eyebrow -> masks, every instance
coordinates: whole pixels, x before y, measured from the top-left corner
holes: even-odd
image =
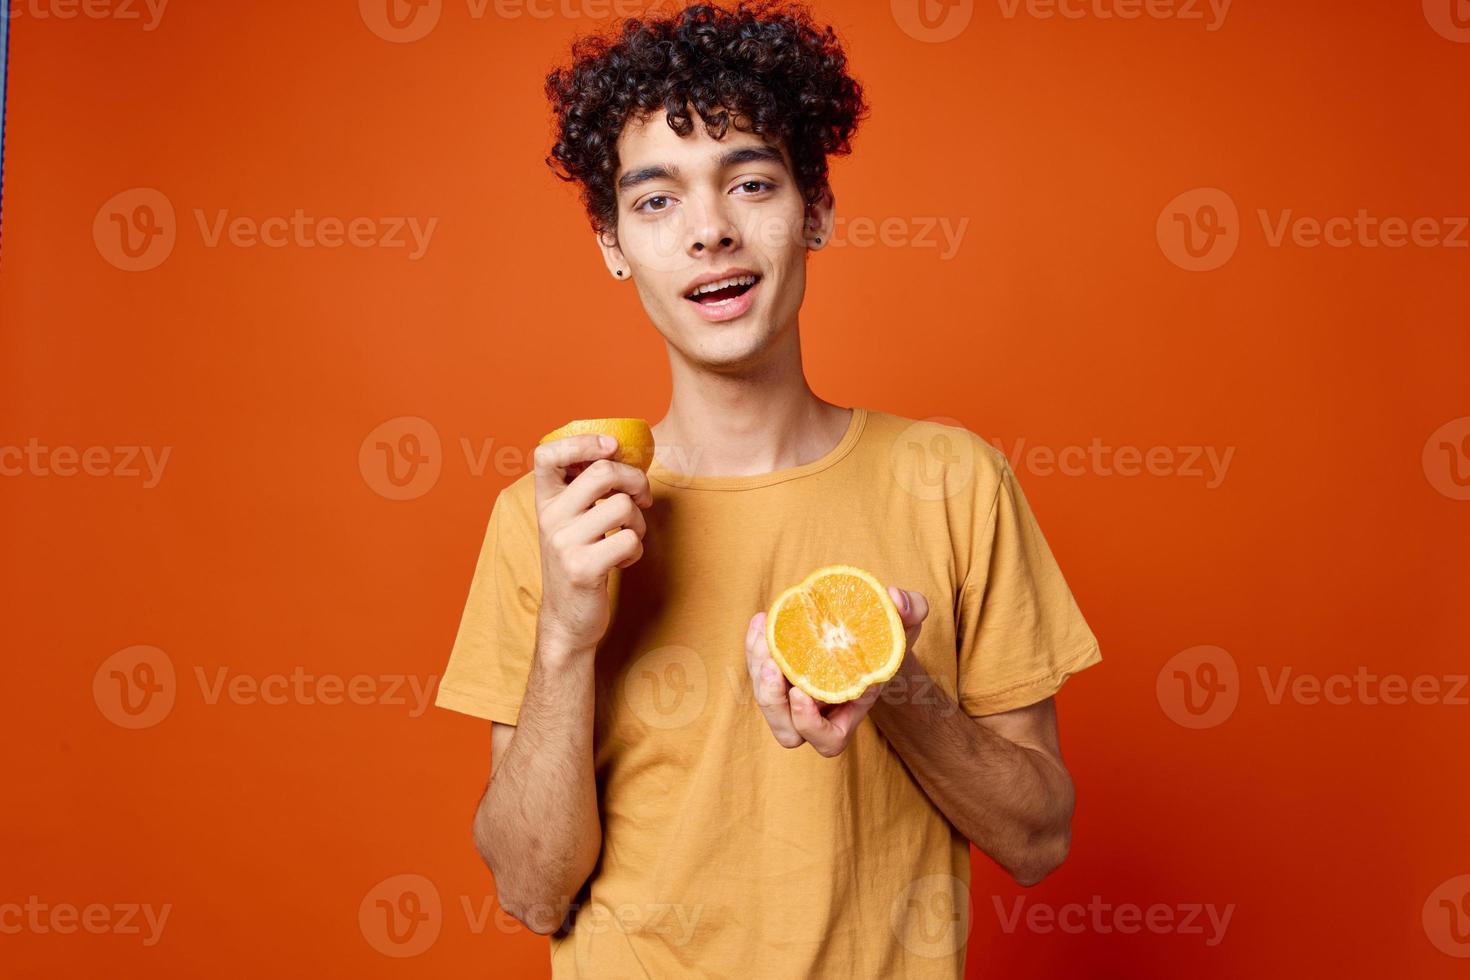
[[[784,166],[784,158],[776,149],[765,146],[754,146],[729,150],[717,159],[718,168],[723,169],[751,162],[769,162]],[[617,187],[620,192],[654,180],[679,178],[680,170],[676,165],[670,163],[656,164],[630,171],[617,180]]]

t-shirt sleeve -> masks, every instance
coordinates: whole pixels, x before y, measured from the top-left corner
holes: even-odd
[[[523,698],[534,650],[541,592],[539,540],[533,503],[526,502],[513,485],[501,491],[493,506],[454,644],[435,699],[438,706],[503,723],[515,724]]]
[[[1054,694],[1071,674],[1101,661],[1099,644],[1077,605],[1008,461],[997,452],[998,484],[993,500],[977,499],[971,558],[958,602],[957,628],[959,702],[967,713],[974,716],[993,714],[1034,704]]]

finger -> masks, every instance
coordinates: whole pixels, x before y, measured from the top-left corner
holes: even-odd
[[[568,502],[583,511],[597,500],[617,492],[627,493],[641,506],[649,506],[652,502],[651,488],[646,474],[636,467],[610,458],[595,459],[568,484],[565,496]]]
[[[746,638],[747,667],[755,700],[778,743],[788,748],[796,748],[803,740],[793,725],[787,694],[790,686],[769,652],[765,636],[766,612],[757,612],[748,623]]]
[[[778,740],[790,748],[801,743],[792,725],[787,695],[790,685],[770,654],[765,635],[766,612],[759,612],[749,621],[746,639],[747,663],[755,698]]]
[[[763,611],[757,611],[747,623],[747,632],[745,636],[745,649],[748,674],[754,686],[760,680],[763,661],[770,659],[764,635],[767,614]]]
[[[809,742],[821,755],[829,757],[839,754],[845,746],[845,735],[827,718],[822,715],[819,704],[800,688],[792,687],[788,693],[791,716],[796,733]]]
[[[858,698],[832,706],[825,714],[825,719],[841,737],[843,746],[847,744],[858,725],[867,714],[882,691],[883,683],[871,684]]]
[[[552,497],[543,512],[543,522],[554,528],[574,520],[588,512],[597,501],[619,493],[625,493],[641,508],[652,504],[651,490],[646,475],[638,468],[606,458],[600,458],[595,460],[560,492]]]
[[[604,448],[598,435],[589,433],[561,438],[536,446],[533,452],[534,481],[538,500],[544,503],[550,501],[564,491],[570,479],[568,469],[574,465],[612,456],[617,450],[616,445]]]
[[[625,568],[635,563],[642,557],[644,549],[641,537],[629,528],[624,528],[600,541],[590,546],[593,561],[598,568],[610,568],[614,566]]]
[[[921,626],[929,611],[927,601],[922,593],[904,590],[895,586],[889,586],[888,591],[898,609],[901,620],[904,625],[908,648],[912,648],[921,632]]]
[[[609,536],[608,532],[623,528],[630,528],[640,540],[646,532],[646,522],[643,512],[626,492],[616,492],[609,497],[595,501],[587,510],[571,520],[565,532],[570,540],[576,543],[589,544]]]
[[[575,536],[571,539],[590,546],[595,559],[609,567],[627,568],[636,563],[644,553],[643,539],[647,529],[646,521],[642,512],[626,493],[617,493],[610,497],[596,501],[589,511],[574,521],[568,533]],[[610,547],[597,547],[605,542],[612,542],[615,537],[619,540]]]

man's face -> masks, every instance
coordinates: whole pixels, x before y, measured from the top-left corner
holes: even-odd
[[[692,360],[714,367],[752,364],[776,336],[795,323],[805,290],[805,259],[809,238],[829,239],[830,221],[829,197],[808,212],[794,177],[786,149],[730,127],[721,141],[709,137],[697,116],[690,136],[678,137],[659,112],[630,120],[619,137],[615,186],[618,196],[617,245],[602,244],[609,267],[630,273],[649,318],[667,341]],[[715,291],[694,292],[707,281],[737,280]]]

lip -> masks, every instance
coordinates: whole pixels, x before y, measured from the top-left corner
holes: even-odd
[[[698,314],[710,322],[722,322],[734,319],[749,311],[753,303],[754,296],[766,280],[762,276],[756,283],[739,296],[713,306],[703,304],[685,297],[684,301],[690,303]],[[734,275],[755,275],[755,273],[738,271],[723,273],[712,278],[707,278],[702,281],[714,281]],[[701,283],[696,282],[690,289],[694,288]]]
[[[728,269],[718,271],[703,275],[688,283],[684,288],[681,296],[687,297],[690,292],[703,285],[732,277],[750,275],[755,276],[760,275],[755,270],[743,267],[733,267]]]

